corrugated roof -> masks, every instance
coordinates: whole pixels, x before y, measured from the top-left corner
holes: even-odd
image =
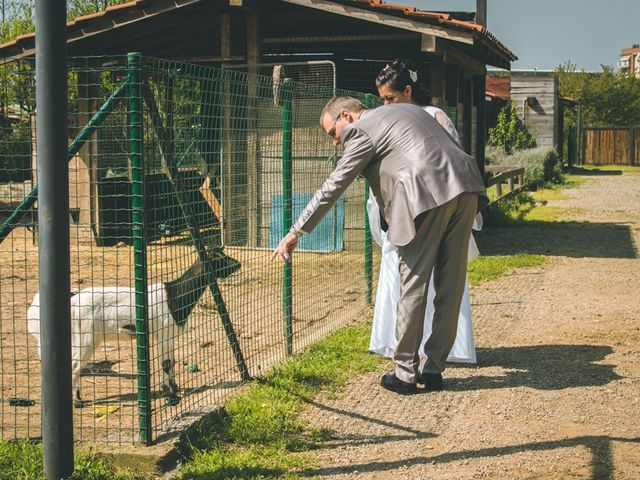
[[[506,99],[510,99],[510,88],[511,80],[510,76],[502,76],[487,75],[486,80],[486,93],[489,95],[498,97]]]
[[[79,17],[67,23],[67,33],[68,41],[76,40],[99,32],[109,28],[136,21],[148,16],[189,5],[203,2],[203,0],[135,0],[122,4],[109,7],[105,10],[92,14]],[[386,2],[382,0],[327,0],[334,4],[353,5],[363,9],[372,10],[391,15],[403,17],[445,28],[471,33],[475,39],[482,43],[494,52],[508,61],[513,61],[518,58],[492,34],[484,27],[473,22],[457,20],[448,14],[442,13],[423,11],[416,8]],[[35,32],[16,37],[13,41],[0,45],[0,56],[6,58],[15,57],[33,52],[35,44]],[[103,30],[92,28],[98,24],[103,25]]]

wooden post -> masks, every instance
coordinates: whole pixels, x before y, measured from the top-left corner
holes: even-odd
[[[584,163],[584,142],[582,120],[582,110],[581,105],[577,105],[577,113],[576,115],[577,119],[576,124],[577,132],[576,137],[577,141],[576,148],[576,152],[581,156],[578,158],[576,163]]]
[[[560,161],[560,166],[564,165],[564,127],[565,107],[562,102],[558,102],[558,119],[556,128],[557,132],[556,135],[558,140],[557,141],[558,144],[557,151]]]
[[[629,164],[631,165],[635,165],[635,134],[636,130],[633,128],[629,128]]]
[[[261,165],[258,129],[258,116],[259,112],[257,99],[258,95],[258,77],[261,51],[260,38],[260,23],[257,11],[246,11],[246,22],[247,58],[249,76],[247,90],[247,159],[247,204],[248,210],[247,239],[250,246],[257,247],[261,246],[261,214],[259,210],[261,203]]]
[[[446,106],[444,92],[444,64],[441,62],[431,64],[430,75],[430,91],[434,105],[439,107]]]
[[[444,64],[444,95],[443,93],[444,100],[443,105],[446,106],[450,105],[458,108],[459,71],[457,65],[453,64]],[[460,130],[462,120],[462,116],[458,110],[456,128],[461,138],[464,134],[464,132]]]
[[[473,80],[474,86],[474,102],[476,106],[476,143],[475,156],[477,164],[481,174],[484,179],[485,165],[485,149],[486,139],[485,135],[486,125],[486,103],[485,99],[486,93],[486,72],[484,72],[480,75],[476,75]]]
[[[222,99],[223,103],[222,113],[223,121],[223,144],[222,171],[223,183],[222,190],[223,212],[223,229],[225,242],[234,245],[238,245],[239,229],[237,219],[246,212],[242,211],[241,199],[237,189],[238,181],[236,155],[239,142],[235,135],[236,123],[234,121],[237,109],[235,107],[231,92],[237,92],[239,85],[232,85],[231,74],[225,70],[223,77]],[[222,14],[220,30],[220,54],[223,59],[231,57],[231,14]]]
[[[79,231],[83,239],[88,239],[90,235],[89,226],[98,240],[103,236],[102,227],[102,217],[100,197],[100,166],[98,134],[96,129],[80,150],[79,154],[70,161],[70,207],[79,209],[79,223],[81,227]],[[81,127],[88,123],[97,109],[98,86],[100,82],[98,71],[90,71],[86,68],[78,73],[78,99],[79,121]],[[90,67],[93,63],[87,63],[86,67]]]
[[[462,89],[462,102],[464,105],[463,120],[464,142],[464,148],[469,155],[472,151],[472,124],[473,88],[472,81],[467,78],[466,72],[462,76],[462,81],[461,85]]]

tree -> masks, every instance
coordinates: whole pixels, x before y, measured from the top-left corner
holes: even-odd
[[[2,22],[0,26],[0,41],[4,43],[12,40],[19,35],[35,31],[34,18],[34,14],[35,0],[0,0],[0,18]],[[110,6],[124,3],[130,0],[67,0],[67,18],[71,20],[80,16],[100,11],[105,9]]]
[[[526,127],[518,117],[516,107],[514,102],[510,102],[498,113],[497,123],[495,127],[489,129],[489,144],[493,146],[502,148],[508,155],[514,150],[519,150],[536,147],[535,137],[527,131]]]
[[[615,73],[612,67],[604,65],[602,73],[591,73],[577,70],[574,64],[568,62],[564,65],[560,66],[555,69],[559,79],[559,89],[560,95],[572,98],[582,106],[583,122],[587,125],[635,126],[640,125],[640,79],[631,76],[624,72]]]

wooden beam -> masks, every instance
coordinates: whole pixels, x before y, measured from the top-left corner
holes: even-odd
[[[292,43],[296,44],[303,43],[340,42],[360,41],[364,42],[377,41],[413,40],[417,38],[416,34],[411,33],[407,34],[388,34],[366,35],[342,35],[320,36],[290,37],[266,37],[262,38],[262,44],[279,44]]]
[[[281,0],[284,2],[320,10],[326,12],[358,19],[374,23],[382,24],[386,26],[415,32],[428,34],[458,42],[469,44],[475,43],[471,33],[460,32],[406,18],[402,18],[346,5],[339,4],[326,0]]]
[[[440,50],[443,54],[443,62],[449,64],[456,64],[463,68],[463,70],[469,71],[475,74],[479,74],[484,71],[486,67],[483,63],[452,45],[443,45],[444,41],[439,44]]]
[[[228,63],[226,62],[241,63],[246,62],[246,57],[241,55],[231,56],[226,57],[218,56],[196,56],[186,57],[181,55],[174,57],[168,57],[174,60],[177,60],[185,62],[198,63]]]
[[[231,53],[231,18],[230,14],[221,14],[220,37],[220,53],[222,57],[229,57]]]
[[[439,53],[439,48],[440,46],[438,42],[438,38],[436,36],[428,34],[421,34],[421,52],[428,53]]]

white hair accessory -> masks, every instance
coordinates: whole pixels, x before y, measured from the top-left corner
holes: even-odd
[[[413,83],[417,82],[418,78],[417,72],[413,70],[408,70],[409,75]]]

